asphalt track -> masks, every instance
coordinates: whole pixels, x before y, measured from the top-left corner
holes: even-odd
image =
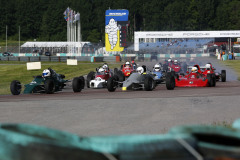
[[[119,89],[112,93],[108,92],[107,89],[85,89],[79,93],[73,93],[70,88],[58,93],[49,95],[43,94],[21,95],[17,96],[7,95],[0,96],[0,123],[28,123],[46,126],[86,136],[87,135],[137,134],[158,134],[167,132],[172,127],[177,125],[196,124],[209,124],[226,122],[231,124],[235,119],[240,118],[240,83],[237,79],[234,71],[221,65],[217,61],[213,61],[216,68],[225,68],[227,71],[227,82],[217,82],[216,87],[192,88],[175,88],[175,90],[167,90],[165,84],[159,85],[154,91],[131,91],[123,92]],[[147,63],[148,66],[152,65],[155,63]]]

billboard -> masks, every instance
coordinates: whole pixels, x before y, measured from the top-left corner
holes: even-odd
[[[129,14],[128,10],[106,10],[105,19],[105,43],[106,51],[123,51],[124,49],[127,45],[126,41],[127,37],[128,16]]]

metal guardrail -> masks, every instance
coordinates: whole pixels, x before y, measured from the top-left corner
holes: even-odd
[[[14,61],[31,62],[41,61],[44,62],[66,62],[68,58],[69,59],[77,59],[79,61],[90,61],[91,59],[91,57],[69,57],[63,56],[65,57],[55,56],[45,56],[29,57],[14,57],[8,56],[10,57],[0,57],[0,60],[3,61]]]

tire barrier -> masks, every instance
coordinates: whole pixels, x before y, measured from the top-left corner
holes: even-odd
[[[169,159],[173,160],[186,159],[197,159],[201,160],[208,159],[240,159],[240,120],[238,120],[233,123],[233,128],[229,127],[217,126],[195,125],[196,126],[180,126],[172,128],[167,134],[157,135],[136,135],[102,136],[81,137],[73,134],[52,129],[40,126],[24,124],[0,124],[0,146],[1,144],[0,155],[1,159],[8,160],[46,160],[62,160],[66,159],[71,160],[84,159],[105,160],[109,159],[116,160],[137,160]]]

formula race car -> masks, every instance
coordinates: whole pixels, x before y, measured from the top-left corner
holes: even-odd
[[[135,70],[136,72],[136,67],[137,67],[136,63],[133,61],[131,65],[130,62],[127,61],[123,66],[122,64],[120,69],[119,71],[116,67],[114,70],[114,75],[117,75],[119,77],[119,81],[123,81],[131,75],[131,72],[132,74]]]
[[[221,70],[221,73],[217,72],[214,71],[217,70],[213,67],[211,63],[208,63],[204,66],[206,67],[201,67],[202,70],[203,68],[203,74],[207,74],[212,73],[210,74],[215,74],[216,81],[220,81],[221,79],[222,82],[226,82],[226,70]]]
[[[170,72],[170,74],[167,74],[166,86],[168,90],[172,90],[176,87],[215,87],[216,83],[214,82],[215,80],[215,74],[208,74],[206,75],[201,73],[197,67],[195,66],[197,66],[200,68],[198,65],[196,65],[192,68],[191,72],[186,75],[182,74],[179,75],[174,73]]]
[[[113,76],[112,72],[110,70],[106,70],[102,67],[96,69],[96,72],[90,72],[87,76],[87,87],[90,88],[106,88],[108,79]]]
[[[107,88],[109,92],[113,92],[117,89],[115,88],[122,86],[122,90],[124,91],[129,90],[143,90],[143,89],[147,91],[151,91],[156,87],[153,74],[144,73],[144,68],[142,67],[138,67],[137,69],[137,73],[132,73],[129,77],[128,79],[123,82],[120,82],[118,77],[115,75],[108,80],[107,83]]]
[[[154,76],[154,80],[155,80],[157,84],[159,84],[163,82],[165,82],[166,76],[166,72],[162,70],[162,66],[159,62],[159,64],[155,64],[155,67],[154,65],[152,73]]]
[[[181,63],[176,60],[172,61],[174,60],[170,59],[167,61],[166,60],[164,64],[163,65],[163,69],[165,72],[169,72],[174,71],[176,73],[186,73],[187,69],[187,65],[184,61],[184,63]]]
[[[28,84],[25,84],[24,86],[25,88],[23,92],[24,94],[37,93],[44,93],[51,94],[55,92],[62,91],[67,82],[71,82],[68,80],[64,80],[65,76],[61,74],[56,73],[53,69],[49,68],[43,71],[42,76],[34,76],[34,80]],[[81,75],[80,77],[75,77],[72,82],[72,88],[74,92],[80,92],[84,87],[84,79]],[[10,90],[13,95],[19,95],[21,92],[22,86],[20,82],[21,81],[15,80],[11,82],[10,86]]]

